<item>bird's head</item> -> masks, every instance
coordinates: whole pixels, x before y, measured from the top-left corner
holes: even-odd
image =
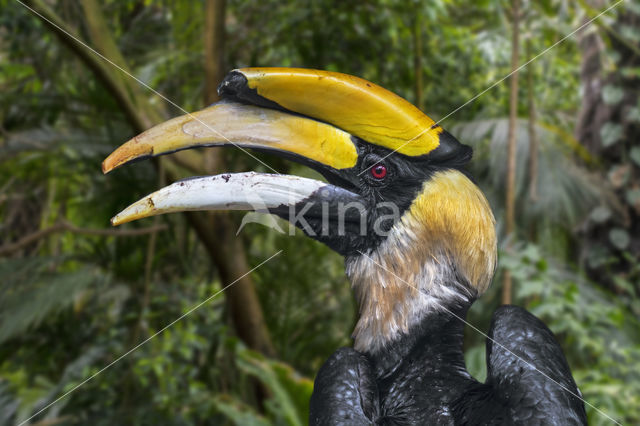
[[[375,351],[409,329],[425,313],[453,303],[469,303],[487,289],[493,275],[496,259],[496,240],[493,215],[483,194],[462,169],[472,156],[472,149],[461,143],[406,100],[366,80],[334,72],[285,68],[251,68],[232,71],[218,88],[222,101],[198,112],[175,118],[150,129],[122,145],[102,163],[105,173],[134,160],[194,147],[231,145],[272,153],[306,165],[321,173],[329,183],[290,175],[242,173],[194,178],[172,184],[134,203],[112,219],[114,225],[162,213],[191,210],[256,210],[278,215],[346,257],[347,271],[359,300],[361,316],[355,332],[357,350]]]

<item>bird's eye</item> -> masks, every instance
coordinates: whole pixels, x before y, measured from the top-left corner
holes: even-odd
[[[372,176],[376,179],[380,180],[385,178],[387,175],[387,168],[385,165],[378,163],[371,167],[370,171]]]

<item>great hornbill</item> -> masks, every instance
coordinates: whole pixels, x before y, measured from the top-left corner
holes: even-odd
[[[310,424],[586,424],[584,407],[564,356],[552,333],[539,319],[515,305],[500,307],[493,315],[487,343],[487,382],[479,383],[467,372],[462,351],[464,320],[471,304],[487,289],[494,274],[497,255],[493,214],[484,196],[463,168],[472,156],[471,148],[461,143],[406,100],[364,79],[333,72],[283,68],[251,68],[231,71],[217,89],[223,100],[201,111],[173,119],[148,130],[115,150],[102,164],[105,173],[130,161],[198,146],[235,145],[281,155],[319,171],[329,183],[288,175],[256,173],[242,173],[194,178],[172,184],[136,202],[111,219],[114,225],[161,213],[190,210],[227,209],[264,211],[283,217],[345,257],[346,270],[359,304],[360,314],[353,336],[354,348],[341,348],[326,361],[316,377],[310,415]]]

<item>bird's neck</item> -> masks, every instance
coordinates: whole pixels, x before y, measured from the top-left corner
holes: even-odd
[[[370,354],[383,352],[395,352],[400,359],[419,341],[429,338],[434,350],[457,348],[461,354],[463,324],[462,319],[477,296],[476,290],[461,277],[451,257],[444,252],[436,250],[425,255],[421,253],[422,262],[412,262],[412,250],[391,249],[387,247],[346,260],[346,271],[351,281],[359,306],[360,315],[353,334],[355,350]]]
[[[436,173],[425,184],[411,205],[394,225],[384,240],[376,247],[346,258],[346,270],[359,305],[360,316],[353,334],[355,350],[369,354],[394,352],[399,360],[421,339],[428,339],[430,351],[456,350],[462,358],[462,320],[472,303],[490,285],[497,259],[495,221],[487,200],[477,186],[459,171],[451,170]]]
[[[417,324],[410,328],[409,333],[403,335],[379,350],[368,354],[372,362],[375,375],[378,380],[388,378],[393,381],[393,377],[405,370],[412,370],[413,365],[420,367],[417,375],[424,377],[470,377],[466,370],[463,349],[463,343],[464,321],[469,305],[453,307],[450,312],[445,311],[431,312],[427,315]]]

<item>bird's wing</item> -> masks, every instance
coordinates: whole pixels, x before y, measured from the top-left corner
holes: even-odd
[[[327,360],[317,374],[310,403],[310,425],[373,425],[378,417],[379,404],[377,387],[370,363],[364,355],[351,348],[340,348]]]
[[[565,357],[553,334],[545,324],[535,316],[523,309],[515,306],[503,306],[496,310],[492,318],[487,345],[487,383],[492,391],[494,400],[505,408],[505,415],[516,423],[533,424],[586,424],[586,416],[584,404]]]

